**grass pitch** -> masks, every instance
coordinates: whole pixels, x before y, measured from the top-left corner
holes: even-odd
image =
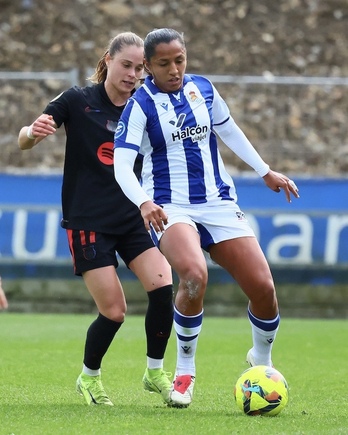
[[[82,367],[83,346],[87,327],[95,316],[85,315],[53,315],[0,313],[0,435],[44,435],[141,434],[171,434],[175,435],[236,434],[254,433],[261,434],[348,434],[347,404],[347,372],[348,348],[346,344],[348,329],[347,321],[282,319],[281,326],[274,348],[273,359],[277,369],[286,377],[290,388],[289,405],[277,417],[250,417],[243,415],[234,402],[233,385],[246,366],[245,355],[251,345],[250,328],[247,319],[205,317],[196,357],[197,375],[193,404],[187,409],[171,409],[162,404],[160,396],[143,391],[141,381],[146,361],[145,348],[144,317],[129,315],[103,361],[103,383],[115,407],[87,406],[75,390],[75,381]],[[174,371],[176,354],[175,337],[172,333],[165,360],[165,370]]]

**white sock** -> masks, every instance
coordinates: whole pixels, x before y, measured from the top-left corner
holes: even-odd
[[[89,369],[89,368],[84,365],[83,364],[82,372],[87,375],[90,376],[97,376],[101,374],[101,370],[100,368],[96,370]]]
[[[148,357],[147,358],[147,368],[150,369],[163,369],[163,359],[156,359]]]
[[[177,337],[177,356],[176,375],[189,375],[194,376],[196,375],[195,358],[199,334],[202,328],[203,310],[200,314],[193,316],[186,316],[180,313],[176,307],[174,307],[174,327]]]
[[[279,323],[280,319],[279,314],[273,319],[267,320],[260,319],[256,317],[248,309],[248,315],[252,330],[253,346],[252,350],[252,354],[257,365],[265,365],[272,366],[272,357],[271,355],[272,351],[273,343],[276,337],[277,332],[279,328]]]

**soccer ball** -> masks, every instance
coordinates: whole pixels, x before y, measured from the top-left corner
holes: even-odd
[[[237,406],[246,414],[251,416],[258,415],[274,416],[280,413],[288,403],[289,394],[287,382],[282,374],[274,368],[268,366],[258,365],[250,368],[244,371],[237,381],[234,388],[234,395]]]

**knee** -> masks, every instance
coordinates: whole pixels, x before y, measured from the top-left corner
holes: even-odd
[[[272,311],[276,311],[278,308],[278,304],[275,286],[272,278],[266,278],[261,280],[255,288],[251,295],[250,300],[253,305],[257,305],[260,307],[268,307],[268,309],[272,309]]]
[[[107,308],[102,311],[100,311],[104,316],[113,321],[123,323],[125,319],[127,308],[126,304],[122,305],[123,306],[117,305],[111,306]]]
[[[196,269],[188,270],[180,280],[180,287],[185,293],[187,298],[191,301],[198,300],[196,299],[201,299],[204,295],[206,289],[208,277],[207,272],[202,268],[194,268]]]
[[[276,292],[274,283],[272,278],[265,278],[265,279],[261,281],[260,286],[262,294],[263,292],[263,297],[267,298],[268,299],[276,299]]]

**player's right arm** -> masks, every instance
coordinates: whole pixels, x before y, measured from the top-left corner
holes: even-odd
[[[121,116],[115,133],[114,148],[114,172],[116,180],[126,196],[139,208],[144,221],[145,227],[149,232],[151,223],[156,233],[164,230],[163,224],[167,224],[167,217],[162,208],[155,204],[142,188],[133,170],[136,157],[138,154],[143,140],[143,136],[146,129],[147,118],[139,105],[134,99],[130,99]]]
[[[51,115],[42,114],[29,126],[25,126],[20,130],[18,138],[18,144],[21,150],[25,150],[33,148],[37,144],[49,135],[56,133],[57,125]]]

